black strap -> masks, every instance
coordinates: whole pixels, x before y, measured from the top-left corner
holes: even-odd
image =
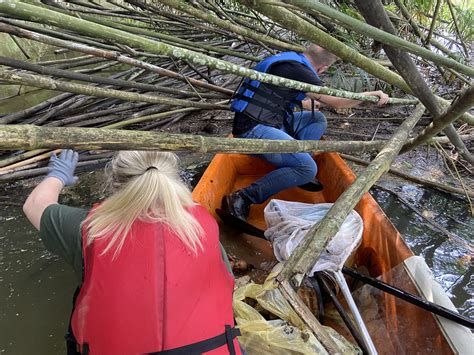
[[[278,106],[277,107],[273,106],[254,98],[250,98],[245,96],[241,94],[238,94],[234,97],[241,100],[246,101],[254,105],[265,109],[277,115],[281,115],[282,114],[285,116],[289,112]]]
[[[80,351],[79,351],[77,342],[72,330],[72,326],[71,323],[74,310],[75,306],[75,303],[80,291],[80,286],[78,286],[75,291],[74,293],[73,300],[73,305],[70,317],[68,329],[65,336],[66,342],[67,355],[80,355]]]
[[[225,332],[226,340],[230,355],[235,355],[235,349],[233,340],[235,336],[233,334],[233,330],[231,326],[229,325],[225,325]]]
[[[165,350],[158,352],[149,353],[149,355],[195,355],[204,353],[218,348],[226,344],[227,344],[229,351],[231,355],[235,355],[235,349],[233,341],[234,338],[241,335],[239,328],[233,328],[229,325],[226,325],[224,333],[209,339],[198,342],[169,350]]]
[[[239,99],[243,99],[244,101],[251,102],[270,111],[275,113],[275,109],[267,104],[263,103],[259,100],[255,98],[255,94],[266,99],[276,106],[278,106],[283,113],[288,113],[292,110],[288,105],[295,104],[300,104],[300,101],[296,100],[289,100],[276,95],[277,93],[271,94],[258,87],[253,86],[249,83],[245,82],[241,85],[244,89],[252,91],[254,93],[254,97],[250,98],[243,95],[244,91],[235,95],[235,98]]]
[[[255,87],[246,82],[242,84],[242,87],[255,93],[267,99],[280,106],[284,110],[286,111],[285,107],[286,107],[290,104],[301,107],[301,100],[293,99],[288,100],[290,99],[280,97],[275,94],[270,94],[259,87]]]
[[[243,82],[242,87],[248,90],[252,91],[256,94],[267,99],[273,103],[283,108],[287,106],[290,102],[289,100],[280,97],[276,95],[273,95],[265,91],[259,87],[255,87],[251,85],[248,83],[244,83]]]

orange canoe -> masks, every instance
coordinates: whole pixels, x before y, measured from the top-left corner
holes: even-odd
[[[469,337],[464,340],[465,329],[449,321],[446,328],[446,321],[439,318],[426,311],[381,292],[371,292],[370,306],[358,306],[367,309],[359,309],[379,353],[402,354],[433,353],[445,354],[458,353],[466,340],[470,341]],[[414,275],[420,272],[414,270],[413,254],[400,235],[376,202],[370,195],[366,194],[355,208],[364,221],[363,241],[355,254],[353,262],[356,267],[365,267],[373,277],[380,277],[385,281],[412,293],[425,295]],[[217,154],[210,164],[193,192],[194,200],[204,206],[218,220],[215,210],[221,207],[221,201],[223,196],[248,185],[273,169],[273,166],[262,160],[245,155],[233,154]],[[310,203],[334,202],[355,179],[354,174],[337,153],[323,153],[314,155],[318,166],[318,178],[325,187],[322,192],[310,192],[295,188],[285,190],[273,197],[277,199]],[[253,265],[258,269],[267,262],[274,260],[273,251],[269,242],[232,230],[225,226],[221,226],[221,240],[227,251]],[[266,228],[263,213],[267,201],[262,205],[252,205],[248,222],[262,229]],[[445,294],[442,297],[445,306],[454,308]],[[374,317],[374,308],[377,312]]]

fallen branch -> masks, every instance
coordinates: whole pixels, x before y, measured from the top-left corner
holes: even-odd
[[[358,152],[370,151],[381,149],[386,142],[374,141],[367,142],[361,141],[346,141],[342,142],[334,141],[294,140],[273,140],[209,137],[186,134],[172,134],[157,132],[145,132],[98,128],[52,127],[25,125],[6,125],[0,127],[0,150],[27,149],[44,149],[69,148],[85,150],[150,150],[211,152],[227,152],[248,154],[263,153],[285,153],[321,151]]]
[[[397,192],[383,186],[376,184],[373,187],[382,191],[388,192],[394,196],[413,212],[427,222],[430,227],[435,231],[439,232],[446,236],[447,238],[466,249],[470,251],[471,253],[474,252],[474,247],[470,245],[464,240],[458,236],[452,233],[445,228],[441,225],[425,215],[418,209],[410,203]]]
[[[434,124],[442,114],[442,106],[427,84],[409,55],[405,52],[395,47],[384,45],[383,48],[389,58],[414,93],[432,114]],[[395,34],[396,30],[390,20],[382,4],[379,0],[356,0],[355,2],[359,10],[367,22],[390,33]],[[445,135],[449,137],[452,143],[460,154],[472,165],[474,165],[474,156],[469,152],[457,133],[452,124],[448,124],[444,130]]]
[[[389,168],[388,173],[427,187],[436,189],[444,192],[460,194],[461,195],[465,195],[465,190],[444,184],[439,183],[434,181],[418,177],[415,176],[394,168]],[[367,166],[371,162],[360,158],[345,154],[340,154],[342,158],[352,161],[359,164]],[[474,191],[468,191],[469,196],[474,197]]]
[[[403,148],[401,152],[404,153],[429,140],[444,129],[453,122],[460,116],[474,106],[474,86],[471,86],[462,93],[458,99],[454,101],[450,107],[446,109],[444,113],[439,116],[416,137],[409,140]]]
[[[375,103],[379,101],[379,97],[365,95],[308,84],[268,74],[245,68],[227,61],[217,59],[206,55],[170,45],[108,27],[36,6],[31,5],[14,0],[7,2],[0,2],[0,11],[17,16],[26,20],[40,20],[46,24],[75,31],[80,33],[97,37],[146,50],[152,53],[167,55],[176,59],[183,59],[199,65],[206,65],[226,73],[231,73],[274,85],[287,87],[306,92],[311,92]],[[390,98],[388,103],[409,105],[416,104],[419,100]],[[1,73],[0,79],[4,78],[5,74]]]
[[[410,132],[421,117],[425,109],[420,103],[411,115],[400,127],[372,162],[340,196],[319,224],[311,228],[307,233],[304,239],[293,252],[285,264],[284,268],[277,278],[279,282],[290,280],[297,274],[304,275],[308,272],[318,259],[322,251],[326,246],[330,239],[336,234],[344,220],[364,195],[377,180],[389,169],[392,162],[398,154],[401,148],[407,139]]]
[[[13,35],[51,45],[61,47],[80,52],[90,54],[95,56],[117,61],[129,65],[142,68],[157,74],[173,78],[184,82],[188,82],[196,86],[205,88],[209,90],[219,92],[229,96],[232,95],[233,91],[217,86],[209,84],[203,81],[192,78],[186,77],[183,75],[137,59],[131,58],[114,51],[110,51],[55,38],[2,23],[0,23],[0,31],[13,34]]]
[[[198,93],[156,85],[142,83],[130,80],[114,79],[101,76],[84,74],[77,72],[47,67],[26,62],[17,60],[16,59],[0,56],[0,64],[14,68],[28,70],[39,74],[64,78],[75,80],[84,81],[90,83],[108,85],[138,90],[154,92],[154,91],[183,96],[197,96],[201,98],[209,97],[209,94],[203,93]],[[214,94],[210,96],[214,99]]]
[[[397,36],[365,23],[355,18],[345,14],[329,6],[314,0],[283,0],[283,2],[297,6],[311,13],[320,14],[324,14],[352,31],[358,32],[383,43],[402,49],[434,62],[456,70],[472,77],[474,76],[474,68],[470,67],[452,59],[445,57],[401,38]],[[438,0],[436,5],[435,18],[437,13],[441,0]],[[431,36],[431,31],[427,38],[427,42]],[[436,19],[433,19],[433,24],[435,23]]]
[[[270,1],[237,0],[241,3],[260,12],[266,16],[274,20],[312,42],[321,46],[345,61],[353,64],[371,74],[389,83],[398,87],[406,93],[411,94],[412,90],[400,75],[384,67],[373,60],[363,55],[356,50],[346,45],[329,34],[322,31],[308,22],[302,21],[291,12],[281,7],[274,1]],[[474,125],[474,117],[466,112],[460,119],[471,125]],[[437,99],[441,106],[449,106],[449,101],[437,96]]]
[[[144,102],[163,104],[173,106],[196,107],[203,109],[214,110],[229,110],[228,106],[178,99],[136,93],[87,85],[56,80],[37,75],[22,73],[17,73],[5,71],[0,71],[0,79],[4,80],[11,83],[19,83],[30,86],[53,90],[58,90],[90,96],[121,99],[125,101]]]

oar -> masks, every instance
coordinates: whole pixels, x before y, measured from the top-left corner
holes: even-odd
[[[351,268],[343,267],[342,272],[365,283],[381,290],[403,300],[430,312],[472,329],[474,329],[474,320],[460,314],[444,307],[423,299],[377,279],[363,275]],[[242,231],[243,232],[256,237],[265,239],[264,235],[264,231],[239,218],[236,217],[222,210],[215,210],[225,223]]]
[[[340,302],[324,278],[323,273],[317,272],[314,277],[309,278],[310,283],[314,288],[318,288],[318,280],[322,287],[330,297],[331,300],[351,334],[356,341],[356,342],[362,350],[364,355],[370,353],[367,347],[361,334],[352,321]]]
[[[472,329],[474,328],[474,320],[471,319],[444,307],[423,299],[377,279],[367,276],[361,274],[355,270],[344,266],[342,270],[343,273],[359,280],[376,288],[419,307],[457,323]]]

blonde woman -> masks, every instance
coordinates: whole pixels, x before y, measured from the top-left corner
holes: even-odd
[[[241,354],[236,338],[239,333],[234,327],[232,307],[233,278],[226,268],[220,249],[217,224],[205,208],[194,203],[190,192],[178,175],[177,157],[171,153],[144,151],[121,151],[113,159],[108,170],[108,181],[113,190],[111,196],[88,210],[58,204],[58,196],[64,186],[74,184],[78,178],[73,175],[79,155],[71,150],[64,150],[60,157],[52,156],[48,175],[30,194],[24,205],[24,211],[29,220],[40,232],[40,237],[50,251],[61,256],[82,275],[82,283],[76,294],[68,335],[68,354],[202,354]]]

